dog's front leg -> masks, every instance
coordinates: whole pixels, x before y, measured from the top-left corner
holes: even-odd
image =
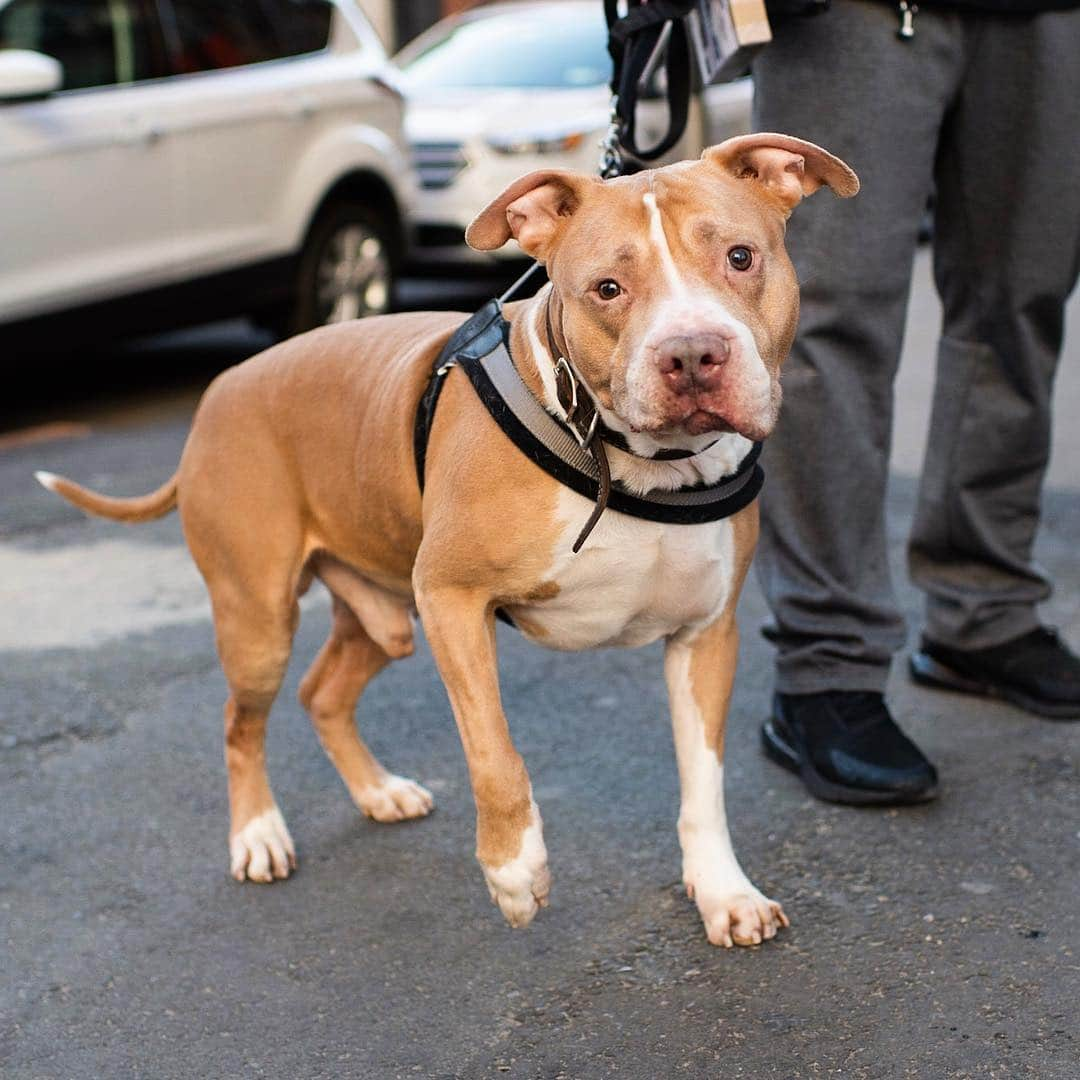
[[[727,826],[723,788],[723,754],[725,729],[738,652],[738,631],[730,611],[706,629],[694,634],[684,632],[669,638],[665,655],[665,674],[668,687],[681,789],[681,801],[678,829],[683,855],[683,878],[689,895],[694,899],[704,922],[709,941],[718,945],[755,945],[774,936],[780,927],[790,925],[780,905],[761,894],[746,877],[734,854]]]
[[[426,635],[448,693],[462,741],[477,809],[477,854],[491,895],[512,927],[524,927],[530,923],[539,907],[547,905],[549,878],[541,817],[532,796],[531,786],[524,762],[512,742],[499,691],[496,662],[494,616],[487,598],[470,589],[446,588],[429,591],[418,590],[417,600]]]

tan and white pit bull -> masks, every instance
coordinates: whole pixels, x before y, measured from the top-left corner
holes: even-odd
[[[498,428],[461,371],[451,371],[435,415],[421,496],[413,459],[413,421],[435,357],[462,316],[418,312],[325,327],[279,345],[216,378],[199,406],[178,470],[158,491],[137,499],[109,499],[51,474],[38,474],[43,484],[89,512],[128,522],[147,521],[179,506],[187,542],[211,594],[218,648],[230,692],[224,711],[232,874],[239,880],[285,879],[296,864],[294,845],[270,787],[263,753],[267,719],[288,662],[301,595],[317,576],[333,595],[333,629],[299,689],[320,738],[359,809],[380,822],[429,814],[433,798],[421,785],[385,770],[359,739],[353,710],[368,681],[391,661],[413,652],[412,616],[418,611],[459,725],[477,808],[477,854],[492,896],[512,926],[525,926],[548,900],[549,879],[541,816],[502,708],[496,669],[494,612],[504,608],[529,640],[558,649],[645,645],[662,637],[682,795],[678,824],[685,882],[714,944],[758,944],[788,922],[779,904],[763,896],[745,876],[732,850],[725,817],[721,754],[738,649],[734,611],[759,530],[756,503],[715,524],[667,525],[606,511],[578,555],[570,548],[593,506],[526,459]],[[466,234],[472,247],[492,251],[512,238],[546,266],[552,283],[530,300],[508,306],[511,354],[530,389],[559,416],[552,356],[546,345],[545,306],[550,305],[556,342],[592,390],[604,421],[642,455],[671,447],[703,452],[682,460],[652,460],[609,449],[612,475],[635,493],[713,482],[729,474],[776,422],[780,399],[778,372],[796,330],[799,291],[784,245],[785,219],[803,196],[826,184],[842,197],[855,194],[859,183],[848,167],[818,147],[786,136],[762,134],[732,139],[689,162],[608,181],[570,172],[536,172],[517,181],[477,217]]]

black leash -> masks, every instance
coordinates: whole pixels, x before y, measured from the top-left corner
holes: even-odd
[[[686,18],[694,6],[693,0],[626,0],[628,13],[620,18],[618,10],[620,0],[603,0],[608,30],[608,51],[612,60],[611,95],[611,114],[608,130],[602,142],[598,173],[605,180],[627,173],[627,166],[636,171],[633,161],[627,163],[626,156],[642,161],[652,161],[667,153],[682,137],[687,124],[692,85],[692,67]],[[662,62],[664,68],[669,121],[667,133],[652,147],[639,147],[636,140],[636,113],[640,94]],[[499,297],[502,304],[512,297],[541,266],[537,261]]]
[[[601,165],[601,174],[605,179],[624,172],[621,149],[642,161],[652,161],[662,156],[678,142],[686,128],[691,94],[692,69],[686,17],[694,6],[693,0],[627,0],[627,14],[618,16],[619,0],[603,0],[609,35],[608,50],[613,63],[612,92],[613,160],[609,159],[605,142],[605,158]],[[636,115],[639,95],[661,63],[665,74],[669,121],[667,133],[652,147],[642,147],[637,144]]]

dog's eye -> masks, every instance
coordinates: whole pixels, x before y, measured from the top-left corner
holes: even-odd
[[[606,301],[613,300],[621,294],[621,288],[617,282],[611,279],[605,279],[599,283],[596,290],[600,298]]]
[[[753,253],[747,246],[735,246],[729,250],[727,257],[730,266],[735,270],[740,272],[749,270],[753,263]]]

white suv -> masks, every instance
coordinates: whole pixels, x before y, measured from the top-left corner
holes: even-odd
[[[402,126],[403,105],[381,44],[353,0],[0,0],[0,331],[20,332],[29,340],[50,336],[59,326],[89,337],[139,332],[247,312],[283,333],[387,310],[392,302],[394,272],[406,246],[405,224],[415,192]]]

